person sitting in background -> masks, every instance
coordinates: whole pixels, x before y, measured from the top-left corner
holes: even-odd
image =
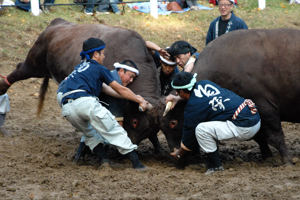
[[[88,0],[88,3],[102,3],[100,4],[99,4],[96,10],[96,14],[98,15],[105,14],[110,14],[109,12],[110,8],[114,13],[120,15],[118,14],[122,14],[121,13],[116,3],[119,1],[117,0]],[[87,5],[85,11],[84,11],[86,15],[93,15],[93,12],[95,5]],[[108,4],[110,3],[115,3],[113,4]]]
[[[173,89],[171,86],[171,82],[173,79],[175,74],[179,72],[176,62],[172,61],[169,54],[170,48],[168,47],[164,50],[154,43],[150,41],[146,41],[146,45],[147,47],[150,51],[152,55],[155,62],[156,66],[157,67],[161,85],[161,96],[165,96],[169,94]]]
[[[237,30],[240,29],[248,29],[248,28],[245,22],[241,19],[235,16],[232,10],[234,5],[234,0],[220,0],[218,1],[219,12],[222,14],[211,22],[207,35],[206,40],[206,45],[213,40],[222,35],[231,31]]]
[[[200,54],[198,52],[197,54],[197,49],[190,45],[188,42],[184,41],[178,41],[174,43],[173,43],[170,50],[170,58],[176,62],[179,66],[183,68],[183,70],[187,72],[191,72],[197,59]]]
[[[4,137],[10,136],[10,135],[3,126],[4,122],[5,122],[6,114],[10,109],[9,98],[7,94],[2,94],[4,95],[0,95],[0,135],[6,136]]]
[[[16,7],[19,9],[29,12],[31,12],[31,7],[30,0],[16,0],[15,3]],[[55,0],[45,0],[43,3],[41,0],[40,4],[51,4],[49,5],[45,5],[44,8],[40,7],[42,13],[42,11],[49,13],[50,11],[50,5],[53,4],[54,4]]]
[[[198,5],[198,4],[196,0],[189,0],[187,1],[183,0],[179,0],[177,1],[176,1],[182,9],[185,8],[189,7],[191,11],[192,10],[196,10],[194,11],[201,10],[201,9]]]

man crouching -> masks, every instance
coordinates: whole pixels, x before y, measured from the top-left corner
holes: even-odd
[[[171,101],[173,102],[172,109],[179,100],[186,100],[187,102],[184,112],[184,123],[181,146],[180,149],[176,149],[170,154],[176,159],[180,159],[187,151],[196,150],[200,146],[203,151],[207,153],[207,162],[208,170],[204,173],[207,175],[211,174],[217,171],[225,171],[221,163],[218,152],[217,141],[225,140],[230,141],[242,141],[251,139],[259,131],[261,124],[258,112],[253,102],[249,99],[244,99],[231,91],[227,90],[208,80],[203,80],[196,82],[196,78],[197,74],[193,75],[187,72],[182,72],[176,75],[172,83],[172,87],[177,91],[178,96],[170,95],[166,98],[166,102]]]

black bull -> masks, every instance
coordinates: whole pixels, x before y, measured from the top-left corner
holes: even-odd
[[[268,144],[276,148],[280,153],[284,163],[292,163],[290,154],[285,143],[284,136],[281,125],[281,121],[286,121],[300,123],[300,30],[286,29],[276,29],[272,30],[239,30],[228,33],[211,42],[201,53],[191,73],[198,73],[197,80],[207,79],[212,81],[223,87],[231,90],[244,98],[248,98],[253,100],[257,106],[262,120],[261,128],[259,132],[253,139],[259,144],[263,159],[272,156],[270,149]],[[161,129],[165,134],[170,148],[178,147],[180,144],[183,117],[184,103],[174,108],[166,117],[160,117]]]
[[[151,55],[148,50],[143,39],[137,32],[127,29],[100,24],[94,25],[90,24],[78,25],[71,23],[59,18],[52,20],[50,25],[40,34],[34,45],[30,50],[26,58],[25,62],[18,64],[16,69],[7,76],[8,83],[12,84],[17,81],[27,79],[31,77],[44,78],[40,91],[39,100],[39,112],[41,110],[48,84],[50,78],[59,83],[67,76],[71,73],[76,65],[82,61],[79,55],[82,49],[82,45],[85,40],[91,37],[102,39],[106,43],[104,65],[110,69],[114,69],[113,64],[119,62],[129,59],[135,62],[139,69],[140,73],[136,80],[128,87],[133,91],[143,97],[152,104],[157,103],[160,93],[159,88],[159,81],[156,67]],[[125,119],[124,127],[127,131],[133,143],[138,144],[145,138],[149,138],[156,148],[159,144],[156,135],[159,130],[158,126],[149,113],[144,113],[138,112],[138,103],[129,102],[129,106],[126,106]],[[2,79],[0,82],[0,94],[4,94],[10,86]]]

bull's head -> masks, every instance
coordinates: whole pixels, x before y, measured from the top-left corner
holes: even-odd
[[[148,109],[144,112],[139,111],[138,107],[139,107],[138,103],[133,102],[131,101],[127,101],[124,112],[124,128],[127,132],[129,137],[133,143],[138,145],[141,141],[152,136],[157,134],[159,130],[159,126],[155,116],[155,109],[150,110]]]
[[[179,148],[180,146],[181,139],[182,135],[182,131],[184,118],[183,114],[186,103],[186,101],[179,101],[173,109],[171,110],[164,116],[163,115],[166,106],[165,102],[165,98],[161,98],[159,102],[159,107],[162,107],[158,110],[159,126],[160,129],[164,134],[168,143],[168,145],[171,151],[175,148]]]

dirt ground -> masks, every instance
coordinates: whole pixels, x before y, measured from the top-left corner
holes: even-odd
[[[97,160],[92,156],[87,156],[85,160],[76,165],[71,164],[79,143],[81,134],[77,132],[69,123],[61,117],[61,111],[56,100],[56,93],[57,85],[51,81],[42,115],[38,118],[36,116],[39,88],[43,79],[33,78],[15,83],[8,91],[12,110],[7,115],[5,127],[12,137],[0,137],[0,199],[85,199],[213,199],[300,199],[300,164],[299,160],[300,152],[300,124],[282,123],[286,138],[286,142],[294,157],[295,165],[285,167],[281,162],[277,151],[272,149],[275,156],[267,161],[261,162],[258,145],[252,141],[236,143],[224,143],[220,148],[220,154],[226,171],[208,176],[203,175],[206,169],[204,163],[205,159],[199,158],[199,162],[193,163],[182,170],[176,168],[174,162],[168,154],[169,150],[163,134],[159,133],[159,138],[166,152],[166,156],[156,155],[152,146],[148,140],[144,140],[139,146],[138,151],[141,161],[152,169],[141,173],[134,170],[129,162],[122,157],[111,147],[110,152],[111,159],[120,165],[113,168],[98,169]],[[17,58],[11,59],[7,58],[1,58],[0,67],[0,74],[7,75],[16,67],[17,62],[23,61]]]
[[[190,165],[183,170],[177,169],[168,155],[168,148],[163,134],[159,133],[159,138],[166,151],[166,156],[155,155],[153,147],[147,139],[139,145],[138,151],[141,161],[152,169],[146,172],[138,172],[131,168],[131,164],[117,153],[112,147],[110,157],[120,166],[112,168],[98,169],[97,161],[93,156],[88,156],[77,165],[73,165],[72,161],[80,140],[80,134],[66,121],[61,116],[61,110],[56,101],[56,84],[51,82],[43,112],[40,118],[36,117],[38,91],[42,80],[34,78],[16,83],[9,89],[8,93],[10,97],[11,109],[7,116],[5,127],[13,137],[0,137],[0,199],[119,199],[300,199],[300,162],[298,162],[300,151],[300,137],[299,124],[283,123],[286,140],[288,146],[294,156],[295,166],[284,167],[276,150],[273,149],[275,157],[265,162],[260,161],[260,152],[256,143],[252,141],[237,143],[226,143],[222,145],[220,150],[223,163],[226,171],[208,176],[203,175],[206,169],[201,158],[198,163]],[[1,74],[9,74],[15,67],[15,61],[6,60],[1,66]]]

